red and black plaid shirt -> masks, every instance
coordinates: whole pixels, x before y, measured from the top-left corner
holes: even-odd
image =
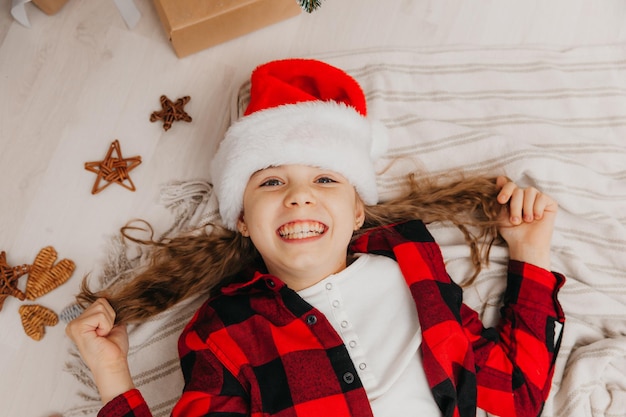
[[[243,283],[227,286],[221,295],[208,301],[201,307],[179,338],[179,351],[186,384],[181,398],[173,411],[173,416],[240,416],[315,417],[372,416],[367,396],[344,344],[325,317],[275,277],[257,272]],[[421,348],[424,369],[435,400],[445,416],[474,416],[478,407],[500,416],[533,417],[539,415],[549,392],[560,335],[555,341],[555,322],[564,323],[564,315],[555,295],[564,282],[564,276],[524,263],[511,261],[501,320],[497,328],[484,328],[476,312],[462,303],[462,290],[448,277],[439,248],[422,222],[412,221],[374,230],[361,238],[351,247],[354,252],[384,255],[397,260],[415,301],[423,335]],[[148,408],[136,389],[114,399],[101,410],[99,416],[151,416]]]

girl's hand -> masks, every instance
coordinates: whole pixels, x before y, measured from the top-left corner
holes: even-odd
[[[104,299],[98,299],[77,318],[69,323],[66,328],[66,333],[76,345],[83,359],[92,372],[103,403],[105,404],[116,396],[134,388],[128,365],[127,357],[129,345],[127,332],[125,325],[114,325],[115,313],[110,304]]]
[[[558,205],[552,198],[532,187],[526,188],[520,188],[514,183],[503,177],[498,177],[496,183],[500,191],[497,197],[498,202],[503,205],[500,215],[500,224],[498,230],[508,245],[511,259],[529,263],[550,270],[550,248],[555,219],[558,209]]]

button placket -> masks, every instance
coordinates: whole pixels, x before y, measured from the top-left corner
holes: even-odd
[[[325,284],[324,288],[328,302],[331,307],[332,314],[343,339],[346,343],[350,357],[357,367],[357,372],[362,379],[370,380],[372,376],[366,376],[369,372],[367,365],[365,353],[361,347],[359,341],[358,336],[354,328],[345,308],[345,304],[341,293],[340,286],[336,282],[330,281]],[[345,378],[354,380],[354,375],[350,373],[351,377],[344,373],[344,382],[351,384]]]
[[[347,329],[349,326],[349,320],[343,308],[343,300],[341,296],[341,293],[337,284],[331,281],[326,283],[324,287],[327,299],[329,304],[332,308],[332,312],[335,319],[338,324],[339,322],[342,329]]]

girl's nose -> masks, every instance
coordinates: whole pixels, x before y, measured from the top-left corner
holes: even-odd
[[[288,206],[301,206],[313,204],[315,203],[315,201],[313,193],[309,186],[304,184],[291,184],[285,198],[285,204]]]

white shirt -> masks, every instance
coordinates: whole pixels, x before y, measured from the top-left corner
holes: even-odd
[[[299,295],[325,315],[344,342],[366,391],[375,417],[395,416],[441,416],[440,412],[435,403],[424,373],[420,353],[421,333],[415,304],[397,263],[393,260],[384,256],[364,254],[344,270],[329,277],[309,288],[299,291]]]

